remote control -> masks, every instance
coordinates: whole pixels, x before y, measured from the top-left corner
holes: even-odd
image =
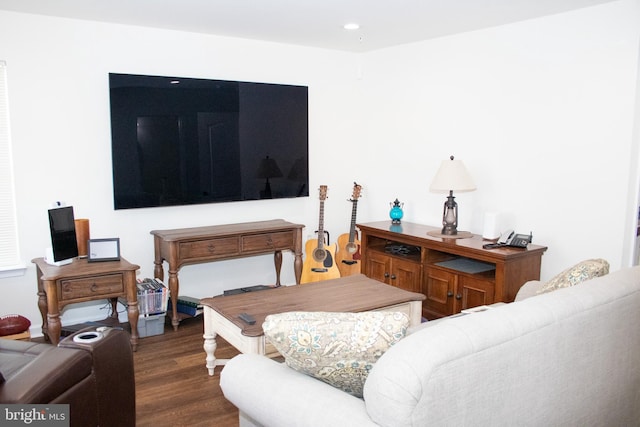
[[[250,325],[252,325],[256,323],[256,321],[254,317],[247,313],[241,313],[238,317],[246,323]]]

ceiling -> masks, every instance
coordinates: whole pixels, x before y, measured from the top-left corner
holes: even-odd
[[[550,15],[608,2],[614,0],[0,0],[0,10],[30,13],[86,20],[159,28],[244,38],[354,52],[363,52],[464,32]],[[360,23],[360,29],[352,31],[344,30],[343,25],[350,22]]]

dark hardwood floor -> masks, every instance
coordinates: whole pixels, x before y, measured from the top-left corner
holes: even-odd
[[[202,316],[183,320],[176,332],[169,324],[165,324],[165,333],[140,339],[138,349],[134,354],[137,418],[137,427],[156,426],[201,426],[238,427],[238,412],[235,406],[225,399],[219,386],[219,374],[222,367],[216,367],[214,377],[209,376],[205,364],[205,354],[203,348],[203,325]],[[239,352],[218,336],[217,358],[231,358]]]

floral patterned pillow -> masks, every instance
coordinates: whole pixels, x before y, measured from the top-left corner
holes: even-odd
[[[400,312],[375,311],[356,313],[313,312],[292,312],[270,315],[266,317],[263,328],[266,337],[285,358],[285,363],[290,367],[327,383],[357,397],[362,397],[362,390],[366,379],[374,364],[388,348],[404,337],[409,324],[408,316]]]
[[[537,294],[541,294],[553,291],[562,288],[570,287],[582,282],[596,277],[603,276],[609,273],[609,263],[603,259],[589,259],[581,262],[559,274],[543,285],[537,292]]]

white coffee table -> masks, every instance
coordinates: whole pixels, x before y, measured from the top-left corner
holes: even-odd
[[[293,311],[358,312],[371,311],[401,311],[409,316],[411,327],[420,324],[421,318],[423,294],[410,292],[385,284],[359,274],[331,280],[292,286],[283,286],[269,290],[201,299],[204,310],[204,349],[206,353],[206,365],[209,375],[213,375],[215,366],[225,364],[228,359],[216,359],[215,352],[217,347],[216,338],[219,335],[241,352],[274,356],[279,354],[264,337],[262,326],[266,316],[270,314]],[[247,313],[253,316],[257,322],[251,326],[238,317],[239,313]]]

